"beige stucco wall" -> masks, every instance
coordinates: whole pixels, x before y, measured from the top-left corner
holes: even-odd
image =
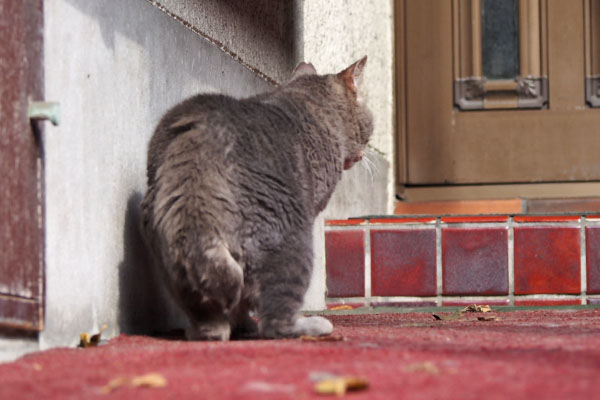
[[[327,208],[316,221],[314,230],[315,268],[311,285],[305,299],[305,309],[322,309],[325,305],[324,294],[326,289],[324,238],[324,219],[343,218],[362,215],[389,213],[393,211],[394,171],[394,113],[393,6],[392,0],[351,0],[341,1],[319,0],[304,0],[301,5],[300,41],[296,48],[297,58],[313,63],[319,73],[337,72],[367,54],[368,60],[361,89],[374,117],[374,135],[371,141],[372,150],[370,157],[374,165],[369,172],[364,162],[346,171]]]
[[[370,144],[382,153],[389,164],[389,171],[379,171],[388,175],[387,193],[393,193],[394,147],[394,138],[393,37],[393,2],[389,0],[354,0],[340,1],[318,0],[305,0],[303,6],[303,27],[302,32],[303,40],[300,55],[304,59],[313,63],[319,72],[334,72],[365,55],[369,56],[364,78],[363,87],[367,102],[374,114],[375,130]],[[393,197],[388,195],[388,211],[392,211]]]

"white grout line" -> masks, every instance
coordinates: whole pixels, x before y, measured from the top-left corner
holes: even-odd
[[[364,279],[364,286],[365,296],[367,299],[371,298],[372,293],[371,271],[371,242],[370,227],[368,224],[364,227],[364,231],[365,239],[364,237],[365,253],[364,270],[365,274]],[[370,304],[369,300],[367,300],[366,305]]]
[[[436,294],[437,292],[436,302],[437,306],[442,306],[443,283],[442,266],[442,248],[441,219],[437,217],[435,230],[436,234]]]
[[[513,219],[511,216],[508,221],[508,279],[509,301],[509,305],[514,305],[514,232]]]
[[[587,222],[584,216],[581,218],[580,241],[580,254],[581,260],[580,264],[581,272],[580,274],[581,278],[581,296],[582,304],[587,304],[587,272],[586,233],[586,228]]]
[[[405,302],[403,303],[437,302],[442,297],[444,301],[455,302],[471,302],[479,304],[485,302],[497,302],[506,301],[510,304],[510,300],[508,296],[427,296],[422,297],[408,296],[377,296],[375,297],[351,297],[327,298],[327,303],[372,303],[384,303]],[[577,300],[581,299],[581,295],[553,294],[535,294],[531,295],[521,295],[515,296],[519,300]],[[600,298],[600,296],[590,296],[590,298]]]

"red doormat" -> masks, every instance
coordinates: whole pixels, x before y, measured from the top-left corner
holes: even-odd
[[[0,399],[72,399],[104,398],[185,399],[294,399],[327,398],[316,390],[341,393],[357,381],[356,390],[345,395],[354,399],[521,399],[543,398],[547,399],[594,398],[598,392],[598,379],[600,375],[600,309],[573,309],[452,314],[436,310],[437,319],[430,313],[328,315],[336,327],[333,337],[325,341],[312,338],[272,341],[192,342],[123,335],[97,347],[82,349],[55,349],[26,356],[14,362],[0,365]]]

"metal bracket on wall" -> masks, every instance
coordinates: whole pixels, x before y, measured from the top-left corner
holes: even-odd
[[[57,102],[30,102],[28,109],[28,117],[33,120],[49,120],[52,124],[56,126],[60,124],[60,104]]]
[[[506,109],[538,109],[545,108],[548,103],[548,80],[544,77],[518,77],[513,80],[488,80],[483,77],[474,77],[472,78],[462,78],[454,81],[454,104],[461,110]]]

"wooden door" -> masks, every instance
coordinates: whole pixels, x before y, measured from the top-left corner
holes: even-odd
[[[42,63],[43,23],[42,0],[0,0],[0,327],[30,330],[41,330],[43,326],[43,250],[42,160],[37,126],[31,124],[27,114],[29,101],[42,99]]]
[[[485,0],[405,0],[396,2],[397,14],[398,114],[400,118],[398,147],[399,183],[406,185],[453,185],[600,181],[600,110],[598,106],[600,66],[600,2],[596,0]],[[485,13],[503,4],[513,6],[516,34],[511,36],[513,50],[516,54],[512,72],[495,72],[490,68],[511,60],[510,52],[500,52],[500,58],[489,58],[486,49],[494,35],[493,26],[488,28]],[[508,23],[502,23],[497,33],[505,34],[510,28]]]

